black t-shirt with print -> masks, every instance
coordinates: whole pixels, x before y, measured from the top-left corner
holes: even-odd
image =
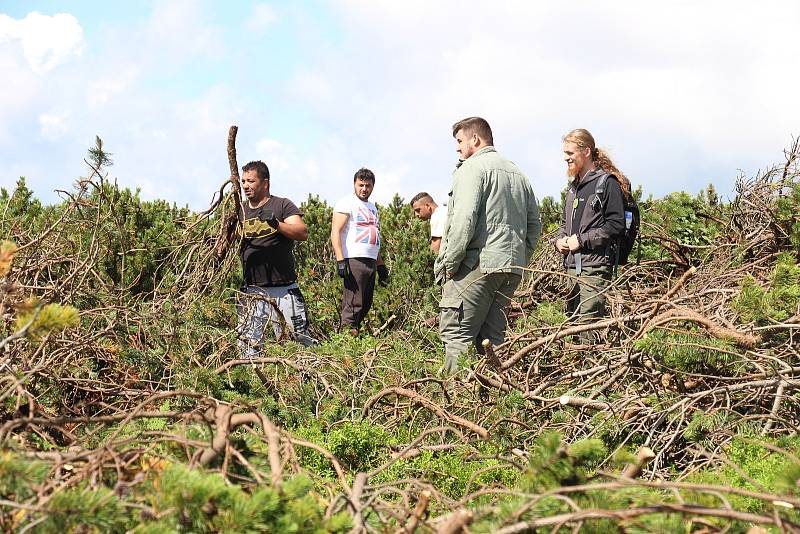
[[[295,261],[293,253],[293,241],[268,225],[266,221],[272,213],[281,222],[293,215],[303,215],[293,202],[285,198],[271,196],[262,207],[252,209],[245,202],[243,206],[243,237],[240,250],[245,285],[266,286],[285,286],[297,281]]]

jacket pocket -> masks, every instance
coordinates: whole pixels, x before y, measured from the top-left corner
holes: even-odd
[[[458,309],[462,307],[463,301],[462,297],[454,296],[443,296],[439,303],[439,308],[447,308]]]
[[[452,280],[447,280],[444,285],[442,292],[442,297],[439,303],[439,308],[445,308],[460,309],[463,304],[463,298],[456,283]]]

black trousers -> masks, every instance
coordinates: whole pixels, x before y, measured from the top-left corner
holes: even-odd
[[[345,258],[349,265],[350,273],[344,280],[341,318],[342,326],[347,326],[358,328],[372,306],[376,273],[376,260],[369,258]]]

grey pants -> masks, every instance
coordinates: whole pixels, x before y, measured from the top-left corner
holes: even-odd
[[[481,274],[479,266],[471,270],[462,266],[453,278],[446,281],[440,303],[440,334],[445,347],[445,355],[444,370],[450,374],[458,369],[458,358],[474,343],[479,353],[483,353],[482,341],[487,338],[494,346],[503,342],[507,325],[506,310],[522,277],[514,273],[500,272]]]
[[[345,278],[342,300],[341,322],[343,326],[359,328],[372,306],[376,273],[376,260],[368,258],[346,258],[350,269],[350,275]]]
[[[309,324],[304,299],[297,283],[286,286],[274,287],[245,286],[238,302],[238,332],[240,351],[244,357],[252,358],[258,355],[267,337],[265,330],[271,324],[276,340],[294,339],[305,346],[310,346],[316,342],[309,336]]]
[[[606,315],[606,298],[605,293],[611,282],[612,270],[611,266],[600,266],[596,267],[583,267],[567,299],[567,313],[575,321],[581,323],[587,323],[595,321]],[[587,342],[595,340],[595,332],[584,332],[579,335],[581,341]],[[569,268],[567,272],[571,276],[576,276],[575,268]]]

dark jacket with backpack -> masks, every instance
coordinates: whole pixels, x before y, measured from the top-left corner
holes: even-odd
[[[597,168],[585,176],[579,184],[572,183],[566,194],[561,226],[556,236],[556,240],[576,234],[580,244],[581,262],[583,267],[615,266],[616,257],[616,244],[625,231],[625,204],[621,188],[614,176],[607,173],[602,168]],[[575,256],[571,252],[564,257],[564,267],[575,268]],[[598,182],[601,176],[605,176],[600,194],[596,194]]]

